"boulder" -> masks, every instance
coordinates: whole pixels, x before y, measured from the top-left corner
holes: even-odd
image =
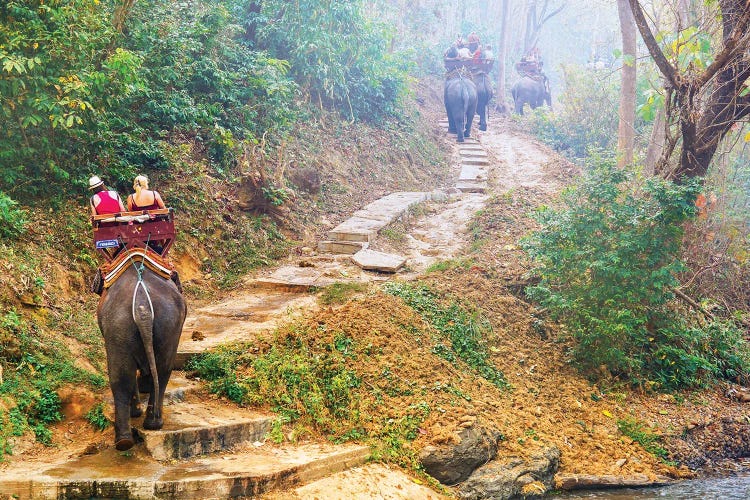
[[[458,442],[440,446],[428,446],[421,452],[421,462],[426,472],[443,484],[450,485],[459,483],[467,478],[479,467],[494,459],[497,453],[498,447],[497,443],[501,436],[500,431],[488,429],[479,425],[473,425],[458,432]]]
[[[525,498],[539,497],[543,496],[554,487],[554,476],[559,466],[560,452],[556,446],[550,446],[539,451],[527,459],[516,457],[505,457],[494,461],[476,470],[459,488],[459,497],[465,499],[491,499],[495,500],[515,498],[521,496]]]

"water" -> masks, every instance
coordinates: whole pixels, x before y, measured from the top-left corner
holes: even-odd
[[[717,478],[712,478],[684,481],[671,485],[658,488],[633,488],[599,491],[583,491],[549,497],[568,500],[575,499],[596,499],[619,500],[642,499],[659,499],[702,500],[706,499],[725,500],[745,500],[750,499],[750,471],[736,476]]]

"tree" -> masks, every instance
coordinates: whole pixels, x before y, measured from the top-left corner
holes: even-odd
[[[750,76],[750,4],[744,0],[718,0],[716,16],[721,25],[721,34],[711,38],[706,31],[689,28],[679,31],[675,37],[658,37],[670,43],[660,45],[638,0],[628,0],[638,28],[648,50],[665,80],[667,122],[676,120],[679,127],[679,137],[668,137],[666,146],[656,167],[656,171],[670,180],[704,176],[719,145],[735,123],[745,118],[750,112],[750,94],[746,82]],[[669,166],[679,140],[681,144],[679,159],[674,167]]]
[[[497,52],[498,72],[497,97],[497,109],[503,112],[507,111],[507,107],[505,101],[506,77],[507,44],[508,36],[508,22],[509,0],[501,0],[499,48]]]
[[[526,28],[524,38],[524,53],[528,53],[537,44],[543,25],[553,17],[565,8],[565,3],[555,7],[552,5],[550,0],[529,0],[526,12]]]
[[[618,167],[623,167],[632,163],[635,135],[635,127],[636,69],[637,44],[635,23],[627,0],[618,0],[617,4],[620,21],[622,40],[623,64],[621,76],[621,87],[619,109],[618,144]]]

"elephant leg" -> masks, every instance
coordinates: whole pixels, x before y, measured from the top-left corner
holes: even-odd
[[[144,428],[150,430],[157,430],[163,428],[163,403],[167,386],[171,375],[172,360],[164,361],[160,361],[157,357],[157,371],[159,375],[159,383],[160,387],[159,394],[155,395],[151,392],[145,418],[143,424]]]
[[[486,131],[487,129],[486,114],[486,104],[479,107],[478,106],[479,124],[479,130],[482,131]]]
[[[137,382],[137,380],[134,376],[133,381],[132,395],[130,403],[130,410],[129,414],[131,418],[137,418],[142,416],[143,412],[140,403],[140,399]]]
[[[448,120],[448,133],[456,133],[456,124],[451,112],[451,111],[446,103],[445,109],[446,107],[446,112]]]
[[[522,115],[524,114],[523,109],[524,105],[524,101],[520,99],[519,99],[515,101],[515,110],[516,114]]]
[[[471,137],[471,128],[474,116],[474,112],[469,112],[471,113],[467,113],[467,116],[465,129],[464,136],[467,137]]]
[[[135,443],[130,424],[131,407],[133,400],[137,396],[134,392],[134,381],[135,369],[130,373],[120,373],[114,374],[110,370],[110,385],[113,395],[115,410],[115,446],[117,450],[124,451],[130,449]]]
[[[460,110],[457,112],[454,111],[453,118],[456,130],[457,140],[459,143],[464,142],[464,113]]]

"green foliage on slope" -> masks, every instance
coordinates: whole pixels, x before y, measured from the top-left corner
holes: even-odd
[[[670,302],[679,283],[675,275],[685,268],[679,257],[684,225],[695,213],[694,199],[699,191],[698,183],[678,185],[658,179],[649,179],[640,193],[627,183],[631,176],[613,166],[615,162],[599,158],[595,167],[576,188],[569,189],[563,196],[565,206],[558,210],[543,208],[536,216],[543,227],[525,241],[524,247],[537,264],[535,272],[542,282],[529,288],[528,293],[565,324],[576,341],[572,351],[575,361],[587,373],[598,373],[603,364],[612,374],[634,384],[665,389],[704,385],[719,378],[735,378],[748,373],[750,353],[739,329],[730,324],[712,323],[700,326],[676,310]]]

